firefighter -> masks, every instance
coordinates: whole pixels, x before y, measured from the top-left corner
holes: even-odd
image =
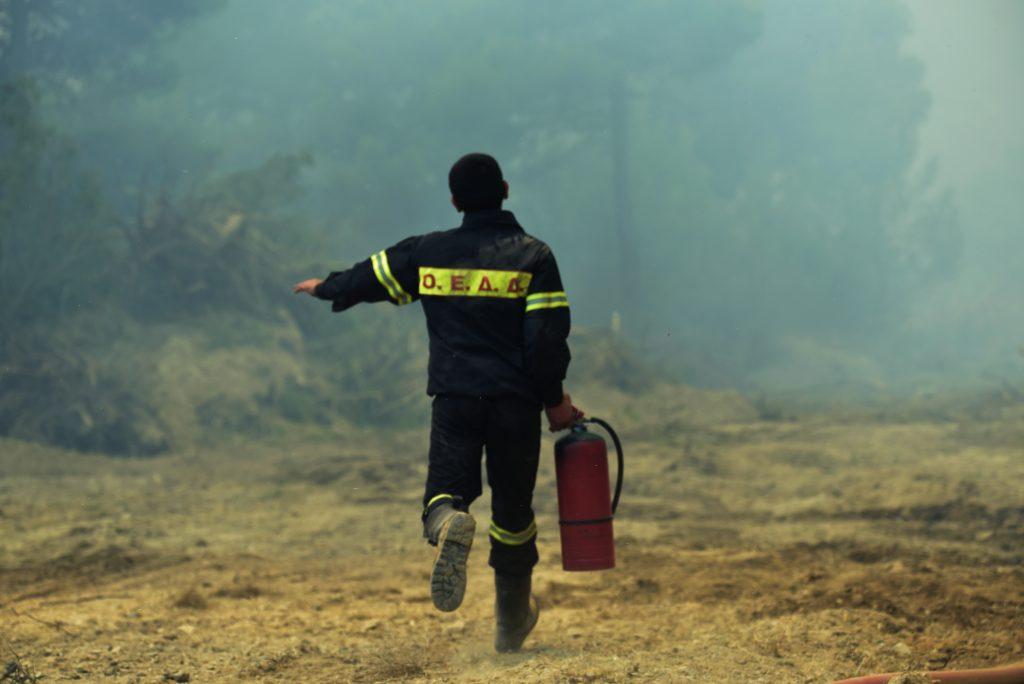
[[[419,300],[426,315],[430,350],[427,394],[433,397],[428,470],[422,516],[424,537],[438,548],[430,579],[431,600],[440,611],[453,611],[460,606],[467,585],[467,564],[476,524],[468,508],[482,492],[480,461],[486,450],[486,475],[492,494],[489,565],[494,569],[496,596],[496,649],[501,652],[517,651],[538,620],[539,607],[531,592],[531,576],[538,559],[532,499],[539,458],[542,406],[552,432],[567,429],[582,416],[562,387],[571,355],[566,342],[570,327],[569,307],[554,256],[546,244],[526,233],[511,212],[501,209],[510,189],[495,158],[474,152],[459,159],[449,171],[451,202],[464,219],[458,228],[408,238],[343,271],[331,273],[326,279],[309,279],[294,285],[294,291],[332,302],[332,311],[341,312],[361,302],[387,302],[400,306]]]

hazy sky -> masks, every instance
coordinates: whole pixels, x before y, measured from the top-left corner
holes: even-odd
[[[906,0],[912,12],[912,32],[906,47],[923,60],[926,67],[926,84],[933,98],[930,115],[922,131],[923,150],[941,160],[941,177],[959,189],[968,188],[976,177],[1009,162],[1020,164],[1024,149],[1024,3],[1017,0]]]
[[[905,48],[925,63],[925,84],[932,98],[930,112],[920,132],[920,162],[938,161],[940,182],[955,193],[963,239],[963,263],[957,280],[931,291],[915,310],[907,327],[937,331],[935,343],[946,347],[948,358],[1009,358],[1024,340],[1024,193],[1024,57],[1024,2],[1017,0],[905,0],[911,11],[912,31]],[[991,377],[1001,377],[1009,368],[1002,365]],[[1018,370],[1024,356],[1016,354]]]
[[[958,188],[968,188],[977,176],[1011,163],[1019,163],[1024,149],[1024,50],[1024,3],[1019,0],[906,0],[912,15],[912,32],[906,48],[924,60],[926,68],[926,83],[933,97],[931,114],[921,133],[926,154],[937,156],[941,164],[941,178]]]

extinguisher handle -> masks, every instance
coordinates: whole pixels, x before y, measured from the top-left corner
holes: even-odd
[[[624,463],[624,457],[623,450],[620,439],[614,429],[605,420],[595,417],[591,417],[581,421],[581,423],[588,424],[596,424],[603,428],[610,436],[614,444],[617,455],[617,472],[616,483],[611,505],[612,514],[615,514],[619,502],[623,485]]]

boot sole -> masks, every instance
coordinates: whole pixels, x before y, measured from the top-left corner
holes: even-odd
[[[472,516],[464,512],[458,512],[451,517],[442,528],[438,536],[439,551],[431,572],[431,597],[436,608],[444,612],[454,611],[462,604],[467,582],[467,561],[472,546],[475,529],[475,521]]]

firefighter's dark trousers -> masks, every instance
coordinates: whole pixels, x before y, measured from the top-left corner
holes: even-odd
[[[487,477],[492,493],[492,512],[489,533],[491,544],[489,563],[497,572],[514,575],[527,575],[537,562],[536,533],[532,503],[539,458],[541,428],[539,403],[512,397],[493,398],[438,395],[433,400],[428,472],[424,502],[424,521],[430,510],[447,502],[464,511],[482,493],[481,458],[485,448]]]

